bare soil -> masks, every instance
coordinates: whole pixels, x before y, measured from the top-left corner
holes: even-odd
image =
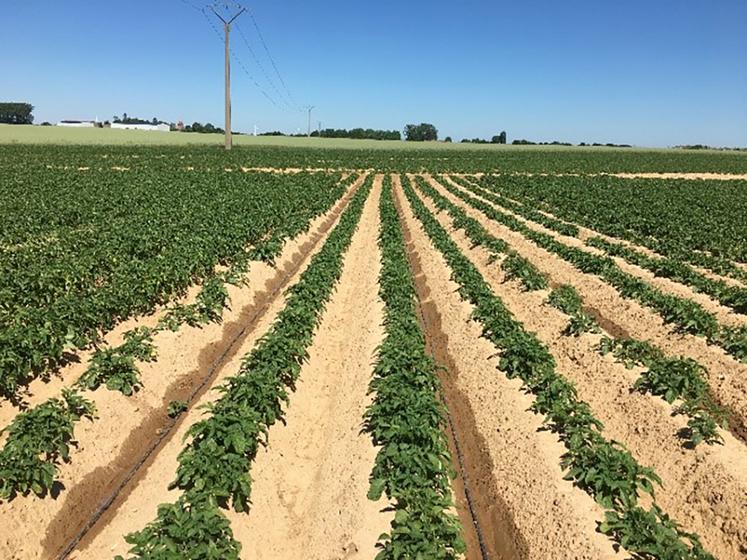
[[[564,480],[559,464],[564,448],[554,435],[542,430],[540,419],[528,411],[532,399],[523,392],[519,380],[509,380],[497,368],[496,348],[481,336],[480,325],[470,320],[472,307],[460,299],[445,262],[426,236],[398,189],[398,196],[412,244],[412,251],[416,252],[420,261],[425,284],[441,319],[441,327],[447,338],[448,351],[456,368],[456,387],[464,394],[474,415],[474,428],[490,460],[484,466],[485,487],[494,485],[499,499],[494,511],[498,529],[491,534],[497,540],[491,545],[509,558],[513,557],[537,559],[577,558],[582,559],[622,558],[605,538],[596,532],[596,520],[601,518],[601,511],[595,502],[583,492]]]
[[[196,418],[202,413],[193,409],[174,423],[165,412],[171,400],[193,399],[198,402],[205,401],[204,392],[226,372],[225,364],[238,354],[239,349],[255,339],[257,333],[282,304],[282,291],[297,275],[299,270],[321,246],[321,242],[338,218],[349,196],[344,198],[328,214],[313,221],[309,232],[286,244],[275,268],[259,263],[253,264],[248,276],[248,287],[229,287],[231,310],[224,313],[223,325],[209,325],[202,329],[184,327],[176,333],[164,332],[155,337],[160,359],[154,363],[140,364],[144,388],[132,397],[102,389],[91,394],[101,417],[93,422],[82,421],[76,428],[77,449],[73,450],[71,463],[62,465],[60,475],[63,487],[55,498],[20,497],[9,503],[0,504],[0,523],[7,528],[0,543],[0,555],[19,559],[56,557],[68,544],[86,531],[105,507],[119,495],[126,493],[154,456],[161,458],[160,448],[172,442],[181,449],[181,438],[175,435],[185,429],[184,417]],[[158,502],[153,502],[150,509],[144,507],[127,513],[144,522],[153,519]],[[175,472],[175,468],[165,473],[164,489]]]
[[[695,291],[690,287],[667,278],[656,276],[651,272],[636,265],[631,264],[619,257],[612,257],[621,270],[645,281],[663,292],[692,300],[714,315],[721,324],[735,327],[747,325],[747,316],[739,314],[703,293]],[[603,251],[587,245],[579,238],[563,235],[540,224],[526,218],[498,204],[490,203],[496,208],[514,217],[534,230],[551,236],[566,245],[580,249],[588,253],[600,256],[607,255]],[[459,185],[447,178],[448,182],[459,189]],[[470,193],[485,202],[490,202],[476,194]],[[618,242],[616,238],[607,238],[613,241]],[[428,177],[429,181],[434,182],[433,177]]]
[[[369,480],[377,451],[368,435],[362,432],[363,413],[372,400],[367,390],[373,373],[376,349],[383,339],[383,303],[378,296],[379,252],[377,244],[370,242],[378,236],[378,206],[382,179],[379,175],[364,209],[363,216],[346,258],[338,289],[327,307],[311,348],[309,362],[303,366],[296,391],[292,394],[284,424],[277,424],[269,430],[269,448],[259,454],[252,468],[253,488],[251,512],[248,516],[229,512],[235,536],[243,544],[242,557],[261,559],[301,558],[331,560],[374,558],[376,553],[375,545],[380,534],[389,531],[393,513],[383,510],[389,505],[384,498],[378,504],[367,499]]]
[[[747,418],[747,365],[738,362],[719,347],[708,344],[704,338],[674,332],[656,312],[632,300],[622,298],[616,290],[597,276],[582,273],[561,258],[539,247],[521,235],[498,223],[487,219],[480,211],[471,208],[440,186],[439,191],[450,200],[465,210],[467,214],[476,219],[492,234],[507,241],[518,253],[527,258],[554,284],[571,284],[579,291],[587,306],[592,307],[601,315],[635,338],[650,342],[661,348],[666,354],[674,356],[686,356],[694,359],[706,368],[709,385],[716,400],[733,412],[737,433],[743,433]]]
[[[642,464],[653,467],[663,480],[663,488],[657,490],[657,502],[689,531],[699,534],[708,550],[723,559],[740,559],[747,542],[747,469],[747,447],[729,435],[724,446],[700,446],[694,450],[685,449],[676,434],[686,425],[686,418],[672,416],[672,408],[659,398],[641,394],[631,389],[642,369],[629,370],[609,357],[602,357],[596,350],[602,335],[566,336],[562,334],[570,318],[546,303],[550,290],[524,292],[517,281],[507,281],[500,267],[490,263],[490,254],[482,248],[473,248],[463,232],[455,232],[448,217],[443,213],[436,216],[514,315],[550,349],[558,364],[558,372],[576,385],[581,399],[587,402],[604,425],[607,437],[622,442]],[[426,201],[432,212],[436,208]]]

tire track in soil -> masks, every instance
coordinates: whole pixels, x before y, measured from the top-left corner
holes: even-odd
[[[265,316],[270,308],[283,294],[290,281],[317,250],[340,216],[355,191],[362,183],[362,177],[343,196],[328,213],[317,219],[318,226],[288,243],[289,256],[279,259],[282,264],[266,281],[263,289],[254,294],[251,303],[245,306],[235,320],[221,325],[222,339],[203,348],[197,358],[197,367],[171,384],[162,398],[160,407],[152,407],[140,423],[125,440],[114,459],[88,473],[65,494],[63,504],[47,527],[41,544],[46,558],[65,557],[81,542],[90,542],[114,515],[155,460],[161,450],[172,440],[175,433],[182,429],[187,413],[172,421],[165,413],[171,400],[187,400],[192,411],[192,405],[207,394],[226,364],[231,361]],[[193,336],[201,337],[200,329],[192,329]],[[103,414],[107,408],[98,407]]]
[[[249,515],[227,511],[236,539],[243,544],[242,557],[264,560],[283,558],[302,558],[310,560],[359,560],[374,557],[379,535],[389,531],[393,513],[384,509],[390,505],[385,497],[375,503],[368,499],[369,479],[378,452],[369,434],[362,430],[364,414],[372,399],[369,389],[377,347],[384,338],[384,304],[378,295],[378,282],[381,259],[376,239],[379,228],[378,206],[383,176],[378,175],[344,260],[342,273],[309,348],[309,358],[302,368],[296,388],[291,394],[283,422],[271,426],[268,438],[269,446],[260,451],[252,467],[253,490]]]
[[[731,412],[730,427],[732,434],[743,442],[747,429],[747,364],[741,364],[719,347],[708,344],[704,338],[674,332],[655,311],[631,299],[624,299],[615,288],[597,276],[581,272],[562,258],[540,247],[519,233],[489,218],[449,192],[438,181],[432,180],[432,185],[445,197],[475,219],[493,235],[505,240],[521,255],[529,260],[554,284],[571,284],[576,288],[587,306],[595,308],[603,317],[614,317],[614,322],[631,336],[651,343],[661,348],[668,356],[683,356],[692,358],[705,367],[707,380],[715,401]]]
[[[426,334],[434,338],[433,345],[448,355],[449,374],[441,376],[445,392],[454,417],[462,422],[457,430],[458,436],[469,444],[463,454],[467,464],[466,472],[470,493],[477,496],[477,517],[485,541],[495,537],[488,550],[497,552],[489,558],[529,558],[533,560],[567,558],[595,560],[623,558],[606,538],[595,531],[597,519],[604,517],[601,509],[588,495],[563,479],[559,458],[566,450],[555,436],[542,428],[541,419],[528,411],[533,399],[522,391],[520,381],[507,379],[496,367],[496,348],[481,336],[481,327],[471,319],[472,307],[461,299],[446,263],[420,226],[405,200],[397,177],[395,181],[396,199],[410,253],[418,256],[420,267],[415,269],[416,281],[428,294],[422,302],[427,320],[432,321]],[[472,522],[461,512],[463,524]],[[441,335],[434,337],[434,330],[440,331]]]
[[[545,303],[549,291],[524,292],[516,281],[507,281],[501,267],[489,265],[490,255],[484,248],[473,248],[463,232],[454,230],[450,220],[445,213],[436,214],[434,204],[424,196],[425,204],[506,304],[513,314],[548,347],[558,363],[558,372],[575,385],[581,399],[589,404],[597,417],[603,422],[607,436],[625,444],[642,464],[652,466],[665,484],[657,490],[657,502],[689,531],[700,535],[707,549],[723,560],[741,558],[740,548],[747,544],[747,527],[747,475],[739,465],[747,465],[747,449],[727,434],[725,445],[713,447],[703,445],[693,450],[684,449],[676,436],[677,431],[686,426],[686,418],[672,416],[672,407],[658,398],[630,390],[643,369],[628,370],[621,364],[596,352],[601,335],[586,334],[580,337],[563,336],[569,317]]]

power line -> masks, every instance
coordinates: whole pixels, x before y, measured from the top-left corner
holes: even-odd
[[[235,50],[231,47],[230,51],[232,57],[256,88],[272,105],[281,110],[283,109],[262,87],[255,78],[249,71],[244,64],[241,58],[237,54]],[[213,21],[207,13],[206,9],[204,8],[199,10],[203,15],[213,30],[220,41],[223,42],[223,37]],[[187,3],[187,0],[181,0],[186,3]]]
[[[270,77],[261,61],[260,61],[240,25],[236,24],[236,26],[243,41],[255,62],[260,69],[265,78],[271,87],[282,101],[287,104],[291,108],[293,108],[276,86],[274,81]]]
[[[252,10],[247,10],[252,21],[258,36],[271,63],[280,82],[288,97],[295,106],[299,107],[289,90],[279,71],[274,59],[271,54],[254,15]]]
[[[181,0],[182,3],[186,5],[199,12],[202,12],[203,9],[194,4],[188,0]]]
[[[277,87],[252,47],[241,27],[237,23],[235,26],[238,30],[252,57],[267,81],[278,97],[286,107],[279,105],[258,82],[254,76],[248,69],[241,58],[233,48],[229,46],[230,57],[238,64],[240,68],[257,90],[278,110],[294,110],[302,112],[308,108],[300,108],[295,101],[279,71],[276,63],[270,52],[255,18],[251,11],[247,10],[251,18],[254,27],[277,77],[286,95],[284,96]],[[208,6],[200,7],[189,0],[179,0],[190,8],[202,14],[220,41],[224,42],[224,35],[220,33],[213,20],[207,12]],[[209,6],[216,16],[220,17],[213,6]],[[245,9],[239,3],[233,3],[238,8]]]

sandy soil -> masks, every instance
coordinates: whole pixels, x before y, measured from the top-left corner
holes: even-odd
[[[53,372],[48,380],[37,378],[26,386],[20,396],[20,406],[24,409],[35,406],[53,397],[60,396],[62,388],[72,386],[86,370],[95,349],[85,349],[70,354],[68,363]],[[130,317],[117,325],[103,337],[102,347],[113,347],[122,343],[124,334],[137,327],[155,327],[169,306],[158,306],[151,315]],[[18,413],[20,409],[19,405],[3,398],[0,402],[0,429],[5,428]],[[171,332],[158,333],[155,338],[156,346],[159,350],[159,361],[162,361],[161,343],[162,338],[168,348],[175,338],[196,339],[193,333],[198,330],[185,327],[181,329],[189,333],[185,338]],[[188,289],[185,297],[176,299],[175,302],[186,304],[194,303],[201,289],[200,285],[193,285]],[[309,232],[313,232],[316,227],[324,222],[326,217],[341,207],[344,200],[340,199],[325,216],[321,216],[311,223]],[[231,299],[231,306],[237,308],[237,301],[234,296],[241,297],[244,291],[232,286],[227,286]],[[250,284],[258,280],[261,286],[265,282],[264,277],[261,272],[258,276],[248,276]],[[349,196],[353,189],[361,185],[364,179],[360,178],[350,187],[345,196]],[[256,263],[252,268],[267,271],[268,267]],[[209,325],[200,331],[207,332],[221,326]],[[306,234],[298,237],[299,247],[310,234]],[[143,364],[140,369],[147,368],[150,364]],[[282,268],[282,261],[278,260],[278,266]],[[292,240],[288,246],[295,247]]]
[[[737,327],[747,324],[747,316],[737,313],[705,294],[695,291],[690,287],[667,278],[655,276],[652,272],[627,262],[623,259],[618,257],[612,257],[616,264],[625,272],[644,280],[651,285],[666,293],[693,300],[715,316],[720,324]],[[549,235],[566,245],[581,249],[591,254],[602,256],[607,255],[603,251],[586,245],[581,239],[560,234],[540,224],[525,218],[500,205],[491,203],[495,207],[505,213],[514,217],[532,229]],[[459,185],[447,178],[446,180],[459,189]],[[486,202],[491,202],[475,194],[469,193]],[[433,178],[427,177],[433,183]]]
[[[174,446],[173,460],[182,446],[180,435],[201,413],[195,409],[175,422],[166,417],[166,409],[170,401],[194,398],[200,402],[213,397],[211,393],[204,395],[206,389],[222,376],[236,369],[223,365],[240,355],[240,349],[252,344],[270,318],[282,305],[282,291],[321,245],[321,241],[337,219],[344,205],[341,200],[328,214],[314,221],[309,232],[287,243],[275,269],[260,263],[253,264],[248,277],[249,287],[229,287],[232,309],[224,314],[224,323],[199,329],[184,327],[177,333],[163,332],[156,339],[159,355],[158,362],[141,365],[144,388],[131,398],[106,390],[99,390],[91,395],[102,417],[92,423],[84,421],[77,428],[78,449],[72,452],[72,462],[61,467],[61,479],[64,489],[56,499],[21,498],[0,505],[0,523],[7,528],[0,542],[0,555],[19,559],[53,557],[90,523],[99,505],[111,500],[118,491],[135,474],[142,461],[157,455],[159,461],[170,456],[157,453],[159,446]],[[126,510],[137,528],[154,517],[157,504],[158,494],[152,489],[144,505]],[[175,466],[160,472],[163,490],[175,473]],[[125,552],[123,544],[117,551]]]
[[[367,390],[373,371],[376,348],[383,338],[383,302],[378,298],[379,250],[373,241],[378,235],[378,206],[382,177],[378,176],[350,248],[338,289],[328,306],[310,351],[310,361],[303,367],[297,390],[291,397],[285,424],[271,427],[268,448],[258,456],[252,470],[253,483],[252,508],[249,516],[229,513],[236,537],[244,546],[242,556],[246,558],[267,559],[305,558],[318,560],[374,558],[378,536],[389,530],[392,513],[380,511],[387,506],[386,499],[376,504],[367,499],[368,482],[377,452],[367,434],[361,433],[363,413],[371,400]]]
[[[596,351],[601,335],[585,335],[579,338],[562,336],[569,317],[545,303],[550,290],[524,292],[517,281],[507,282],[499,266],[489,264],[490,254],[482,248],[473,249],[463,232],[455,232],[447,215],[441,212],[437,217],[516,317],[548,346],[558,363],[558,372],[576,384],[581,399],[589,403],[597,416],[604,424],[607,437],[624,443],[641,463],[653,467],[662,478],[664,485],[657,492],[657,502],[687,529],[700,535],[710,552],[723,559],[743,558],[742,552],[747,545],[747,455],[747,447],[726,433],[725,446],[700,446],[694,451],[684,449],[675,434],[687,424],[683,417],[672,417],[672,408],[660,399],[630,391],[641,370],[629,370],[609,357],[603,357]],[[435,210],[434,204],[425,201],[431,210]]]
[[[549,217],[567,224],[575,225],[579,230],[578,238],[582,241],[586,242],[590,237],[600,237],[608,241],[622,244],[651,257],[659,258],[663,258],[662,255],[646,247],[624,239],[618,239],[579,224],[565,220],[545,210],[538,208],[534,208],[539,212]],[[729,285],[736,286],[743,286],[744,284],[738,280],[727,276],[720,275],[710,270],[692,264],[688,264],[696,271],[712,279],[722,281]],[[474,177],[457,174],[451,174],[471,184],[481,186],[474,181]],[[447,182],[459,187],[449,176],[445,176]],[[509,197],[505,197],[514,202],[521,202]],[[741,263],[734,263],[738,265]]]
[[[674,179],[697,180],[743,180],[747,179],[747,174],[709,173],[666,173],[648,172],[626,173],[544,173],[519,172],[508,173],[510,174],[493,173],[489,174],[493,176],[509,175],[533,177],[531,176],[554,177],[572,176],[577,177],[585,176],[587,177],[606,176],[610,176],[629,179]],[[486,173],[474,173],[472,174],[452,174],[457,176],[482,178]]]
[[[658,346],[669,355],[676,356],[684,355],[693,358],[707,369],[709,385],[716,399],[734,412],[735,420],[734,425],[744,438],[747,415],[747,364],[741,364],[719,347],[707,344],[704,338],[674,333],[654,311],[631,300],[623,299],[615,289],[597,276],[582,273],[561,258],[539,247],[519,234],[502,225],[488,219],[480,212],[470,207],[441,187],[440,192],[480,222],[492,234],[507,241],[520,254],[529,260],[555,284],[571,284],[579,291],[587,305],[595,310],[596,314],[622,331],[636,338],[648,341]]]
[[[553,434],[540,430],[540,418],[527,411],[532,399],[522,391],[520,382],[508,380],[496,367],[496,348],[480,336],[480,325],[470,320],[472,307],[460,299],[445,261],[432,245],[412,214],[400,191],[398,196],[412,242],[411,250],[416,253],[422,266],[423,280],[439,313],[448,348],[457,370],[451,373],[456,379],[456,385],[466,397],[474,414],[474,429],[484,443],[484,451],[490,461],[483,476],[492,478],[486,486],[494,485],[507,511],[494,511],[498,525],[490,534],[501,541],[492,544],[508,558],[555,559],[562,558],[595,559],[624,557],[615,553],[610,543],[596,531],[596,520],[601,519],[602,511],[588,495],[563,480],[559,461],[565,449]]]
[[[609,175],[622,178],[643,178],[666,179],[708,180],[743,180],[747,179],[747,174],[702,173],[628,173],[604,174],[598,175]]]

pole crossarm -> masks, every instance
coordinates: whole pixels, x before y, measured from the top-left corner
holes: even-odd
[[[210,8],[217,17],[226,25],[230,25],[241,15],[246,12],[246,8],[242,7],[240,11],[233,16],[230,20],[226,20],[215,8],[214,5],[211,5]]]

